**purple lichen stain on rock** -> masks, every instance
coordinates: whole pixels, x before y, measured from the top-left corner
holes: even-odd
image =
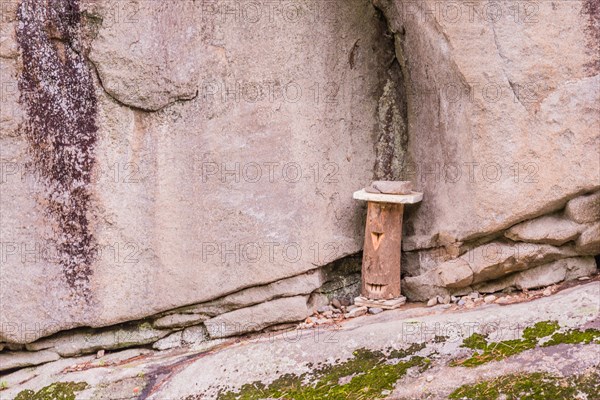
[[[593,59],[587,66],[591,76],[600,72],[600,60],[598,57],[600,50],[600,0],[585,0],[583,4],[582,13],[588,16],[588,24],[585,30],[589,38],[588,42]]]
[[[17,30],[17,38],[21,52],[23,67],[19,82],[20,100],[27,112],[27,120],[23,129],[29,144],[32,168],[43,184],[39,199],[47,214],[47,222],[53,232],[50,241],[54,243],[58,260],[71,291],[78,298],[89,300],[89,283],[96,246],[91,230],[88,212],[90,201],[90,185],[95,162],[94,153],[97,130],[96,120],[97,108],[93,77],[86,62],[83,47],[78,37],[81,18],[78,0],[22,0],[19,9],[19,24]]]

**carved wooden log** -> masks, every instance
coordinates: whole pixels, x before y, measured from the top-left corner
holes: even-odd
[[[377,193],[371,193],[363,189],[354,193],[352,198],[368,202],[368,208],[363,255],[361,296],[355,298],[355,305],[392,309],[401,306],[406,300],[401,294],[400,282],[401,264],[401,246],[402,224],[404,204],[414,204],[420,202],[423,198],[423,193],[413,192],[404,195]],[[411,182],[399,182],[399,187],[404,187]]]
[[[386,300],[400,297],[401,251],[402,221],[404,205],[400,204],[373,202],[368,202],[368,208],[363,255],[362,288],[361,293],[363,297],[376,300],[382,299]]]

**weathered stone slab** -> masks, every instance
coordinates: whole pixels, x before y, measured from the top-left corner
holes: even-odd
[[[499,242],[493,242],[472,249],[457,259],[444,262],[434,269],[415,277],[406,277],[402,282],[402,291],[411,300],[426,301],[434,297],[457,293],[462,289],[467,288],[473,285],[477,288],[488,285],[486,290],[494,292],[514,284],[514,273],[525,270],[560,259],[578,256],[572,247],[556,247],[548,245],[532,244],[515,244]],[[561,277],[553,276],[549,277],[549,281],[563,280],[566,273],[567,267],[560,269]],[[546,267],[548,271],[556,271],[555,267]],[[499,279],[509,274],[505,281]],[[480,285],[476,284],[486,281],[493,281]],[[530,275],[526,275],[525,279]]]
[[[0,371],[39,365],[60,359],[60,356],[56,352],[47,350],[41,350],[43,351],[30,352],[26,351],[20,352],[6,352],[0,353]]]
[[[532,268],[497,280],[474,285],[474,289],[484,293],[491,293],[499,291],[509,287],[513,287],[517,289],[533,289],[552,285],[567,280],[573,280],[583,276],[589,276],[597,270],[596,263],[593,257],[573,257],[559,260]]]
[[[397,195],[378,193],[369,193],[363,188],[362,190],[354,192],[353,199],[372,202],[394,203],[397,204],[412,204],[419,203],[423,198],[423,193],[411,192],[411,194],[403,195]]]
[[[375,181],[369,186],[365,188],[365,191],[370,193],[394,194],[399,195],[406,195],[411,194],[413,186],[412,182],[408,181]]]
[[[181,312],[203,314],[214,316],[253,305],[266,302],[279,297],[292,297],[296,295],[310,294],[317,289],[322,286],[325,278],[321,271],[314,270],[307,273],[278,281],[265,285],[249,288],[226,296],[217,300],[180,309]]]
[[[565,215],[578,223],[588,223],[598,221],[600,220],[600,190],[594,193],[574,198],[567,203],[565,210]]]
[[[514,241],[549,244],[559,246],[568,242],[576,239],[585,227],[577,223],[565,218],[558,214],[544,216],[515,225],[505,232],[504,236]]]
[[[492,242],[492,243],[480,246],[464,254],[461,258],[468,262],[473,272],[473,283],[477,283],[498,278],[511,273],[520,271],[559,259],[578,255],[571,247],[558,247],[547,245],[522,243],[514,244],[509,244],[498,242]]]
[[[155,320],[152,324],[153,324],[154,328],[161,329],[181,328],[198,324],[210,318],[206,315],[198,314],[170,314]]]
[[[407,277],[402,280],[401,285],[402,292],[410,301],[427,301],[432,298],[439,296],[444,296],[450,294],[450,291],[446,288],[444,288],[439,273],[434,269],[423,274],[413,277]]]
[[[31,351],[35,351],[43,349],[51,349],[63,357],[70,357],[85,354],[93,353],[99,350],[112,350],[144,345],[155,342],[168,334],[170,331],[162,330],[158,330],[151,328],[149,324],[143,324],[139,326],[95,332],[91,331],[87,332],[68,333],[60,334],[58,336],[40,340],[26,345],[26,348]]]
[[[575,248],[578,253],[586,255],[596,255],[600,254],[600,222],[592,224],[585,229],[577,240]]]
[[[461,258],[449,261],[442,264],[436,268],[437,273],[439,274],[442,286],[449,288],[457,288],[469,286],[473,281],[474,274],[468,262]]]
[[[152,348],[160,351],[175,348],[181,347],[183,345],[182,341],[182,337],[183,331],[177,331],[153,343]]]
[[[282,298],[253,306],[236,310],[213,318],[205,322],[205,325],[211,338],[220,338],[238,335],[243,333],[259,331],[270,326],[290,322],[296,322],[304,319],[309,316],[311,312],[307,306],[307,297],[303,296],[295,296],[297,297]]]
[[[360,306],[376,308],[381,309],[395,309],[406,303],[406,297],[402,296],[396,299],[381,300],[377,300],[369,299],[365,297],[360,296],[354,299],[355,305]]]

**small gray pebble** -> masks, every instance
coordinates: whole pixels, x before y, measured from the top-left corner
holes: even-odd
[[[373,315],[376,314],[380,313],[384,310],[380,308],[369,308],[368,312]]]
[[[331,302],[331,305],[336,308],[339,309],[341,309],[342,304],[340,303],[339,299],[335,298],[333,298]]]

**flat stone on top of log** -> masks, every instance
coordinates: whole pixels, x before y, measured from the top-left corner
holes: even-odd
[[[412,204],[420,202],[424,194],[412,191],[412,183],[405,181],[400,182],[382,181],[377,181],[367,188],[354,193],[353,198],[368,202],[368,207],[363,254],[361,296],[355,299],[355,305],[391,309],[396,308],[405,303],[406,298],[401,295],[400,282],[402,223],[404,204]],[[395,193],[384,193],[382,191]],[[405,194],[396,194],[400,192]]]
[[[376,193],[393,194],[404,195],[411,194],[413,186],[411,181],[375,181],[369,186],[365,188],[365,191],[369,193]]]

